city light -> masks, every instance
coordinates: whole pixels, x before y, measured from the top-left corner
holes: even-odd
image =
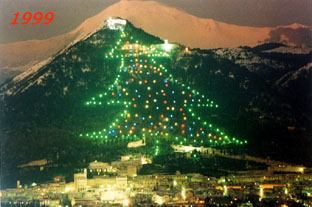
[[[228,190],[226,185],[224,185],[223,188],[224,190],[223,195],[226,196],[227,196]]]
[[[181,195],[184,201],[186,199],[186,195],[185,188],[183,185],[181,192]]]
[[[123,205],[124,207],[129,206],[129,202],[130,203],[128,199],[126,199],[123,201]]]
[[[156,201],[158,205],[161,205],[165,202],[161,199],[163,198],[157,198],[157,201]]]
[[[262,185],[260,185],[259,198],[261,200],[262,200],[264,193],[264,191]]]

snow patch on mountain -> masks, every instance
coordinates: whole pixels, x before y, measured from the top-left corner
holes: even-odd
[[[284,46],[276,48],[270,50],[266,50],[262,52],[271,53],[273,52],[278,53],[283,53],[287,54],[285,53],[296,54],[307,54],[311,52],[312,50],[312,48],[305,48],[293,47],[289,47]]]
[[[14,78],[13,77],[13,81],[17,83],[18,82],[22,80],[31,75],[32,75],[37,72],[40,68],[49,63],[52,61],[52,57],[51,57],[47,59],[43,61],[42,61],[34,66],[30,68],[30,69],[22,73]]]
[[[278,80],[276,81],[274,85],[277,86],[281,87],[283,88],[288,87],[289,83],[296,80],[300,77],[305,74],[310,70],[312,69],[312,62],[311,62],[306,65],[302,67],[295,71],[292,71],[288,73],[283,76]]]
[[[272,60],[257,56],[256,54],[252,52],[242,48],[227,48],[223,49],[222,48],[214,50],[216,58],[227,59],[234,62],[235,63],[246,68],[251,72],[255,72],[255,71],[259,70],[259,65],[269,65],[274,68],[277,69],[284,69],[283,65],[278,64],[276,61],[272,61]]]

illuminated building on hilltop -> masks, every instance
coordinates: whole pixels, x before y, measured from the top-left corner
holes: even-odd
[[[122,28],[126,25],[127,21],[122,19],[113,19],[110,17],[107,21],[107,25],[109,29],[113,30],[124,29]]]

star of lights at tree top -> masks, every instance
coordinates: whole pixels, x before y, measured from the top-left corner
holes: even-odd
[[[197,111],[201,108],[218,108],[218,105],[211,100],[205,95],[185,84],[179,83],[168,70],[166,66],[170,63],[170,52],[167,51],[169,47],[167,42],[163,45],[143,45],[123,31],[118,31],[120,36],[115,45],[105,56],[106,60],[116,60],[120,61],[120,65],[117,76],[106,92],[100,93],[85,103],[89,106],[107,105],[112,107],[116,105],[122,106],[122,110],[114,117],[109,125],[100,130],[79,135],[91,138],[101,140],[105,143],[111,143],[116,140],[124,142],[129,142],[139,140],[143,138],[154,141],[155,147],[155,155],[159,155],[160,151],[159,145],[163,139],[177,145],[208,146],[235,144],[243,144],[247,142],[229,136],[220,129],[202,118]]]

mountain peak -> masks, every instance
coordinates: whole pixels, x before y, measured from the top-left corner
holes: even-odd
[[[272,28],[268,27],[262,28],[234,25],[221,22],[210,19],[199,18],[176,8],[171,7],[155,1],[125,0],[116,3],[110,6],[98,14],[85,20],[84,22],[71,32],[45,40],[32,40],[0,45],[1,56],[0,57],[1,69],[0,74],[12,74],[11,70],[16,72],[14,74],[24,71],[46,59],[63,49],[89,36],[106,25],[105,20],[111,17],[120,17],[131,22],[137,27],[141,28],[147,32],[163,39],[167,39],[171,42],[176,42],[194,48],[210,49],[213,48],[232,48],[242,46],[254,46],[268,42],[273,42],[282,43],[286,45],[305,47],[305,45],[311,44],[311,41],[303,39],[303,37],[309,37],[309,31],[296,31],[295,35],[285,31],[276,31],[280,27]],[[291,29],[302,28],[306,28],[309,26],[301,25],[296,23],[288,26],[281,26]]]
[[[278,26],[278,28],[288,28],[293,29],[306,28],[310,28],[311,30],[312,27],[310,26],[298,23],[294,23],[292,24],[291,24],[283,26]]]

